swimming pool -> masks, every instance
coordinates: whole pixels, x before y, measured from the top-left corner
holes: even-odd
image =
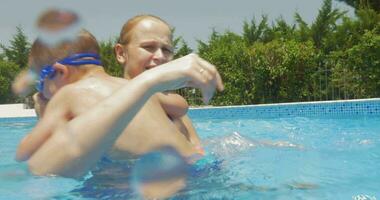
[[[192,109],[189,114],[193,119],[195,126],[204,142],[207,153],[206,158],[199,165],[199,173],[188,179],[186,188],[176,195],[172,199],[380,199],[380,98],[370,100],[287,104],[277,105]],[[0,119],[0,199],[124,199],[133,196],[126,189],[113,187],[124,180],[122,176],[117,178],[107,179],[79,181],[55,177],[33,177],[25,172],[25,166],[13,161],[14,152],[18,142],[27,131],[31,129],[37,120],[33,118],[14,118],[12,119]]]

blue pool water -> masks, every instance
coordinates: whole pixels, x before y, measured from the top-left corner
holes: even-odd
[[[200,171],[187,179],[187,187],[171,198],[174,199],[358,199],[380,199],[380,116],[354,116],[350,117],[281,117],[277,118],[237,117],[219,117],[212,119],[194,118],[193,121],[204,143],[207,153],[206,157],[194,166]],[[127,178],[119,171],[114,178],[94,177],[84,181],[53,177],[35,177],[27,173],[24,164],[16,163],[13,159],[17,143],[34,125],[36,121],[32,118],[19,119],[0,119],[0,199],[117,199],[136,198],[131,191],[119,186],[127,184]]]

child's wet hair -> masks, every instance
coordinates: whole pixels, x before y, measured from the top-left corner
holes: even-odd
[[[39,71],[42,66],[55,63],[55,62],[73,54],[82,53],[92,53],[99,54],[100,48],[98,43],[95,37],[91,33],[86,30],[82,29],[82,30],[78,32],[74,40],[63,41],[56,45],[52,47],[52,46],[47,45],[39,39],[36,39],[32,45],[29,56],[29,60],[28,63],[32,70]]]

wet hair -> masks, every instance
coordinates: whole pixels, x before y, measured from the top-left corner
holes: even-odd
[[[146,19],[150,19],[161,22],[168,26],[169,29],[171,29],[171,26],[164,20],[156,16],[152,15],[145,14],[143,15],[138,15],[128,20],[123,26],[120,33],[118,41],[119,44],[127,44],[130,42],[133,28],[137,25],[142,21]]]
[[[94,53],[99,54],[100,48],[96,39],[91,33],[83,29],[77,33],[77,34],[74,40],[68,40],[60,42],[58,45],[52,46],[47,45],[39,39],[37,38],[32,45],[29,55],[29,59],[28,63],[31,68],[36,71],[40,71],[42,66],[49,64],[53,64],[55,62],[73,54],[80,53]]]

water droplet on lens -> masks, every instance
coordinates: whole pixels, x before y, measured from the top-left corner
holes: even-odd
[[[79,16],[74,12],[68,10],[56,9],[51,9],[42,13],[38,19],[36,23],[37,28],[39,33],[38,38],[47,45],[51,47],[58,45],[63,42],[68,41],[73,41],[76,37],[81,28],[81,23]]]
[[[168,197],[184,187],[188,171],[188,165],[183,158],[177,151],[170,147],[165,147],[156,151],[148,153],[142,156],[136,163],[132,171],[132,185],[136,192],[145,198],[164,198]]]

